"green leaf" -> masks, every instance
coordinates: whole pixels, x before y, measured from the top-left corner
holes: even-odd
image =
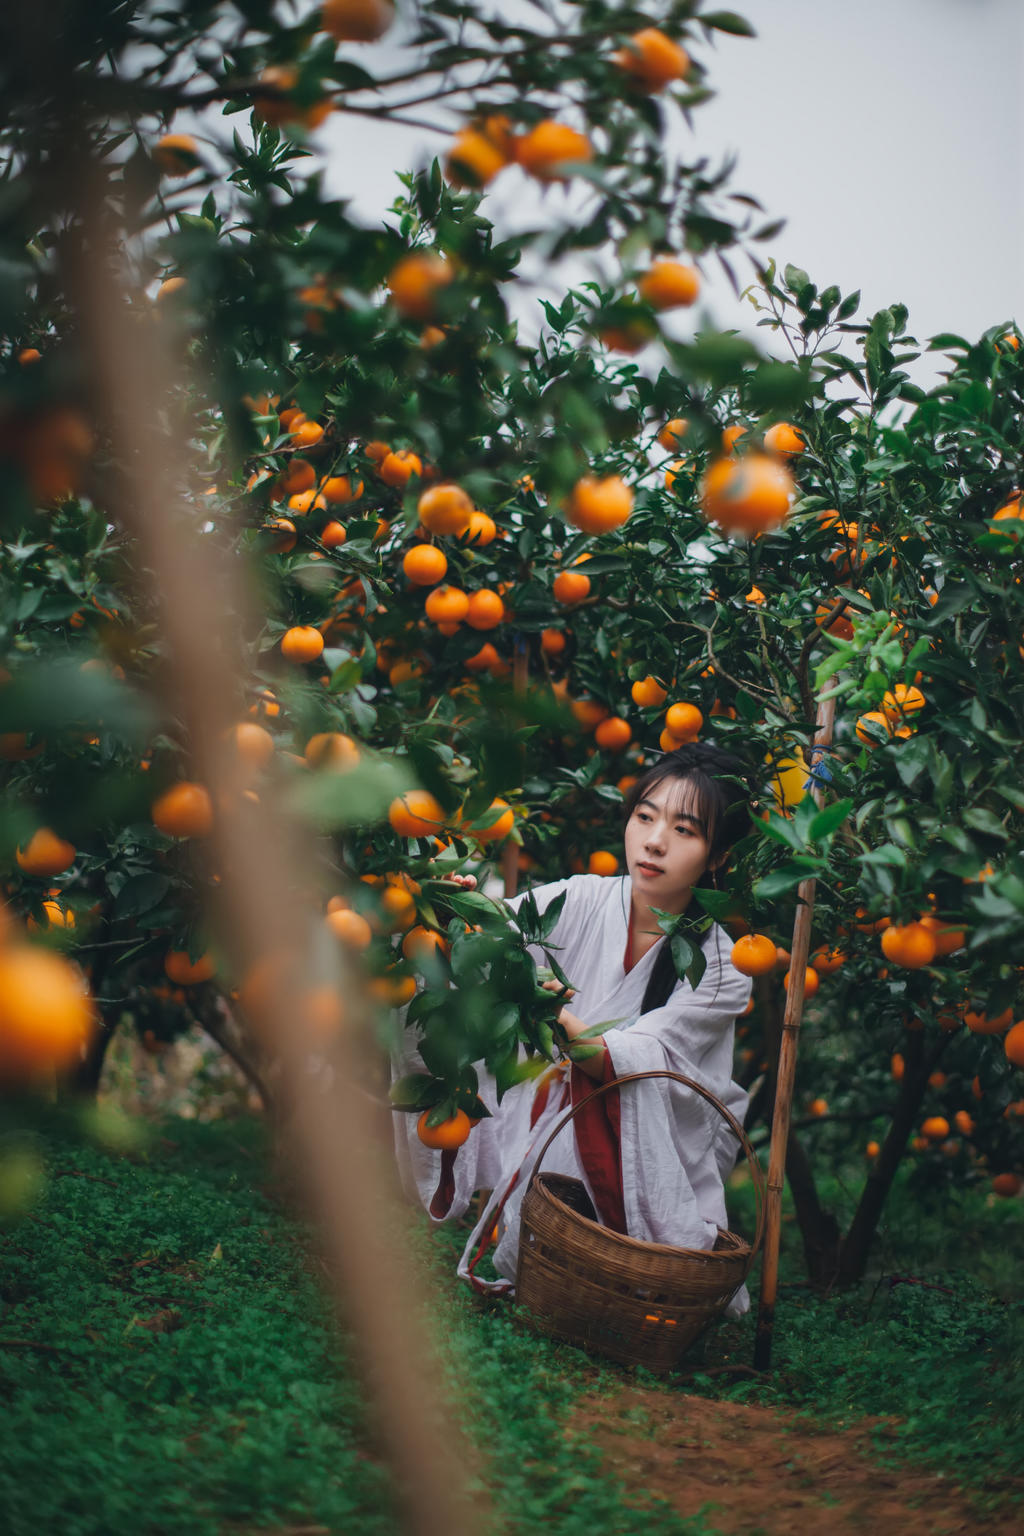
[[[693,990],[698,986],[706,970],[707,958],[701,946],[685,934],[677,932],[672,934],[669,940],[673,962],[678,975],[688,980]]]
[[[807,841],[813,844],[834,833],[848,817],[855,803],[851,797],[836,802],[820,811],[812,820],[807,831]]]
[[[790,861],[756,881],[753,888],[753,895],[757,901],[771,901],[787,893],[804,880],[817,874],[821,866],[820,861],[802,858]]]
[[[749,21],[732,11],[718,11],[700,14],[697,19],[705,26],[732,35],[753,38],[758,36]]]
[[[134,917],[152,910],[162,901],[170,889],[171,883],[167,876],[157,873],[142,873],[128,878],[118,893],[114,906],[114,917],[119,918]]]
[[[408,1111],[421,1111],[437,1103],[447,1090],[441,1081],[425,1073],[413,1073],[398,1079],[392,1084],[389,1093],[390,1102],[396,1109]]]

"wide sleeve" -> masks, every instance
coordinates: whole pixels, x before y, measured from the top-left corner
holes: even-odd
[[[735,1156],[736,1140],[718,1112],[698,1095],[666,1078],[627,1086],[621,1093],[621,1151],[627,1220],[630,1234],[682,1246],[711,1246],[717,1227],[725,1224],[723,1178]],[[741,1121],[747,1096],[732,1080],[735,1020],[750,1000],[750,982],[730,964],[728,938],[716,927],[706,943],[707,970],[696,990],[682,980],[665,1005],[604,1036],[616,1075],[658,1070],[672,1071],[699,1081]]]

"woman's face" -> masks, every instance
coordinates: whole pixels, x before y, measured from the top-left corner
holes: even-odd
[[[666,778],[651,788],[637,804],[625,828],[625,857],[634,892],[651,906],[672,912],[681,912],[688,904],[692,889],[709,866],[710,846],[703,825],[696,816],[696,797],[690,784],[685,780]]]

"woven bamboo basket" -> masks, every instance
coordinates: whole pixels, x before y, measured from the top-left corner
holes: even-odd
[[[697,1082],[671,1071],[653,1071],[628,1075],[603,1085],[561,1119],[541,1149],[522,1206],[515,1296],[540,1331],[628,1365],[642,1365],[656,1373],[673,1368],[702,1331],[719,1315],[747,1277],[763,1238],[765,1208],[764,1176],[745,1130],[719,1100]],[[752,1243],[722,1229],[712,1250],[693,1250],[642,1241],[614,1232],[599,1223],[582,1182],[564,1175],[539,1172],[541,1162],[555,1137],[590,1103],[605,1092],[631,1082],[666,1077],[699,1094],[725,1119],[745,1153],[754,1183],[757,1202],[756,1232]]]

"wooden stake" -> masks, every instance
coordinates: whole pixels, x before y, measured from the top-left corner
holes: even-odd
[[[514,897],[517,893],[519,868],[518,863],[520,849],[518,843],[509,838],[502,847],[501,864],[504,887],[503,895],[507,898]],[[513,690],[517,697],[525,693],[528,682],[528,650],[526,638],[521,634],[516,634],[513,664]]]
[[[803,1013],[806,972],[817,882],[812,878],[802,881],[798,888],[798,905],[791,944],[790,978],[783,1020],[767,1180],[765,1234],[754,1360],[755,1370],[770,1370],[778,1276],[782,1198],[800,1025]],[[832,742],[835,708],[835,698],[819,703],[814,748],[827,748]],[[820,780],[815,777],[812,795],[820,807],[825,793]],[[822,760],[812,753],[812,769]]]

